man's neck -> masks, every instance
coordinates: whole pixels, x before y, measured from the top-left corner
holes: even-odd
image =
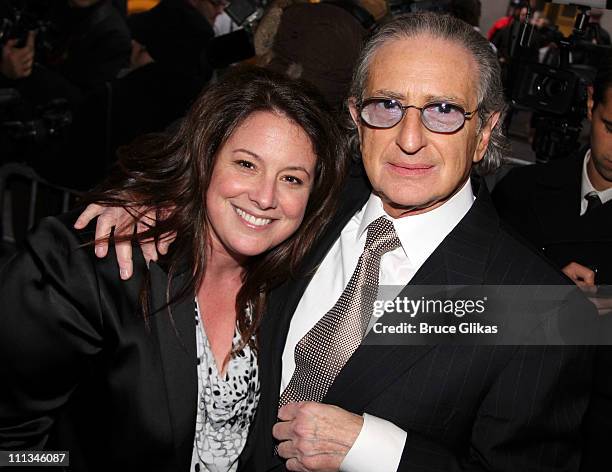
[[[587,163],[587,175],[589,180],[591,184],[595,190],[600,191],[604,191],[612,187],[612,183],[604,178],[598,171],[594,164],[594,160],[592,156]]]

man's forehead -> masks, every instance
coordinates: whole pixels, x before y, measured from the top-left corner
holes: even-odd
[[[477,101],[477,64],[471,53],[462,46],[443,39],[426,36],[418,36],[391,40],[379,47],[371,60],[366,88],[367,95],[381,95],[402,100],[417,101],[428,101],[432,99],[441,99],[475,105]]]

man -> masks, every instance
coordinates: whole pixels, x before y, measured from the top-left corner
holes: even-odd
[[[589,92],[587,117],[591,123],[590,146],[569,157],[545,164],[513,169],[495,188],[493,197],[498,213],[524,237],[540,249],[570,278],[587,293],[594,295],[591,299],[596,305],[600,313],[609,315],[612,305],[610,294],[598,293],[597,284],[612,284],[612,255],[610,249],[612,237],[612,68],[608,67],[599,71]],[[596,371],[601,372],[595,379],[592,398],[584,424],[585,447],[581,471],[597,470],[601,464],[609,461],[606,441],[602,432],[612,429],[612,378],[609,374],[612,366],[612,349],[600,348],[597,356]]]
[[[495,21],[487,33],[487,37],[489,41],[492,41],[497,32],[509,26],[515,19],[519,19],[520,16],[526,16],[527,10],[523,2],[519,0],[513,0],[509,6],[507,10],[506,16],[502,17]]]
[[[594,44],[603,45],[610,45],[612,44],[609,32],[601,26],[601,21],[604,14],[605,10],[600,8],[590,9],[589,18],[589,22],[587,30],[587,38],[585,39],[591,40]]]
[[[15,38],[7,40],[2,46],[2,56],[0,60],[0,84],[6,83],[6,79],[12,80],[16,80],[28,77],[32,73],[32,69],[34,60],[34,47],[35,33],[31,31],[28,34],[25,45],[19,46],[19,40]]]
[[[329,104],[338,110],[342,109],[348,93],[353,69],[355,64],[368,27],[374,23],[372,16],[358,5],[347,2],[338,2],[332,3],[322,2],[320,3],[300,3],[284,8],[269,52],[262,63],[265,67],[305,80],[317,87]],[[268,29],[272,21],[268,19]]]
[[[487,42],[468,25],[451,17],[424,14],[399,17],[382,27],[366,44],[355,73],[350,104],[367,181],[355,170],[349,178],[334,225],[322,237],[296,280],[288,281],[273,293],[260,332],[261,399],[241,465],[244,471],[289,470],[309,471],[482,470],[577,470],[580,453],[577,434],[588,400],[592,357],[584,348],[499,346],[373,346],[356,339],[352,321],[368,323],[371,312],[362,314],[351,304],[363,282],[406,287],[427,284],[565,284],[563,276],[503,230],[483,184],[475,200],[469,176],[473,167],[483,172],[498,166],[501,117],[504,105],[497,61]]]
[[[109,0],[68,0],[64,5],[56,5],[53,20],[60,30],[58,47],[47,59],[48,66],[57,71],[86,94],[91,92],[116,77],[120,70],[128,66],[131,48],[130,33],[124,18]]]
[[[128,20],[133,40],[137,43],[137,47],[145,47],[152,58],[166,67],[177,69],[178,73],[202,76],[206,79],[210,78],[212,71],[203,54],[208,43],[214,36],[213,26],[217,16],[222,13],[227,3],[221,0],[163,0],[150,10],[131,16]]]
[[[138,136],[146,133],[163,131],[173,122],[183,116],[195,98],[212,76],[213,70],[207,58],[206,50],[209,42],[214,36],[213,26],[215,18],[221,13],[227,4],[222,0],[163,0],[152,9],[129,17],[128,21],[133,41],[131,72],[113,83],[113,101],[110,157],[114,157],[114,151],[120,146],[130,142]]]
[[[530,166],[514,169],[496,186],[493,198],[500,216],[506,220],[523,236],[538,248],[542,248],[548,257],[578,285],[588,291],[596,291],[596,284],[612,284],[612,255],[609,249],[612,237],[612,67],[599,70],[588,96],[588,118],[591,123],[590,146],[575,155],[540,166]],[[604,298],[597,300],[602,310],[606,310]],[[607,307],[612,309],[612,303],[608,299]]]

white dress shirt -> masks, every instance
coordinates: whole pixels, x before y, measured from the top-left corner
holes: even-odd
[[[584,215],[588,206],[588,200],[585,198],[587,194],[593,192],[597,194],[603,204],[612,199],[612,187],[602,191],[595,190],[588,176],[587,165],[591,157],[591,149],[589,149],[586,154],[583,163],[581,193],[581,205],[580,216]]]
[[[393,224],[401,243],[400,247],[382,256],[379,277],[379,285],[405,286],[444,239],[467,213],[474,201],[474,197],[469,179],[458,193],[438,208],[421,214],[397,219],[393,219],[385,213],[381,199],[373,194],[361,210],[356,213],[346,225],[318,268],[303,295],[292,318],[282,359],[281,393],[287,386],[295,369],[294,349],[298,341],[333,307],[351,278],[365,245],[368,225],[381,216],[388,218]],[[400,461],[407,433],[390,422],[364,413],[364,423],[357,439],[343,461],[340,470],[344,472],[392,472],[396,471]]]

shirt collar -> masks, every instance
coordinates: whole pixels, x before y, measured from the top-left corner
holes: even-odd
[[[439,207],[427,212],[396,219],[389,216],[384,210],[382,201],[379,197],[372,193],[367,201],[357,234],[357,240],[365,239],[368,225],[378,218],[383,216],[392,222],[403,249],[410,262],[416,266],[420,266],[427,259],[470,209],[475,199],[469,178],[461,189],[447,201]]]
[[[588,193],[594,192],[598,195],[603,204],[607,202],[607,201],[612,200],[612,188],[607,189],[602,191],[597,191],[593,186],[588,176],[587,167],[588,162],[591,158],[591,148],[586,152],[583,164],[581,186],[581,214],[585,213],[588,206],[588,203],[585,197]]]

